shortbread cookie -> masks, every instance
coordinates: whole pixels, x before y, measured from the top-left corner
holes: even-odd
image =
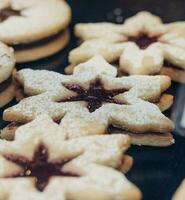
[[[109,63],[119,62],[118,67],[120,71],[132,75],[151,75],[160,74],[160,73],[169,75],[174,80],[180,82],[185,82],[185,75],[184,71],[185,67],[185,37],[178,31],[174,31],[167,25],[163,24],[160,18],[151,14],[148,12],[141,12],[124,21],[124,24],[119,25],[111,23],[97,23],[77,24],[75,28],[75,33],[78,38],[84,42],[78,47],[70,52],[69,61],[73,66],[85,61],[96,55],[102,55]],[[69,67],[66,72],[71,72]],[[181,23],[177,27],[183,26]],[[174,74],[172,70],[176,70]]]
[[[73,139],[68,139],[68,134],[59,126],[46,116],[41,116],[29,124],[19,128],[16,132],[15,140],[11,143],[4,140],[0,140],[0,199],[37,199],[42,199],[55,200],[61,199],[88,200],[108,200],[113,199],[118,200],[122,197],[132,200],[141,200],[141,193],[138,188],[128,181],[124,175],[112,168],[118,168],[122,163],[122,151],[125,151],[129,145],[129,137],[121,135],[103,136],[92,136]]]
[[[94,134],[106,134],[111,125],[122,130],[123,134],[126,132],[132,134],[137,134],[138,137],[143,134],[147,137],[149,137],[147,145],[166,146],[173,143],[173,138],[171,134],[166,137],[165,134],[170,133],[173,129],[173,123],[161,113],[160,106],[162,100],[163,107],[170,107],[172,99],[164,103],[163,99],[165,90],[170,86],[170,78],[166,76],[141,76],[137,75],[119,78],[116,77],[117,73],[116,69],[105,61],[102,57],[97,56],[85,63],[83,63],[76,67],[73,75],[64,75],[54,72],[43,70],[37,70],[25,69],[18,72],[15,77],[28,97],[24,99],[14,106],[5,110],[3,116],[5,121],[22,123],[26,123],[32,120],[37,116],[44,113],[49,115],[55,121],[59,123],[61,122],[61,126],[65,128],[71,137],[84,136]],[[165,142],[160,141],[156,141],[157,135],[162,136],[166,138]],[[140,142],[138,139],[136,144],[143,144],[142,137]],[[155,142],[151,141],[154,136]],[[145,137],[144,144],[147,143]]]
[[[42,1],[30,0],[29,1],[23,0],[4,0],[0,2],[0,40],[10,45],[15,49],[16,61],[19,62],[23,62],[35,60],[52,55],[62,49],[68,43],[69,39],[69,34],[67,28],[71,18],[71,11],[69,7],[65,1],[57,0],[46,0]]]
[[[181,185],[178,189],[174,196],[173,196],[172,200],[184,200],[185,198],[185,180],[184,180]]]
[[[13,49],[0,42],[0,107],[2,107],[11,101],[15,95],[15,87],[13,83],[12,75],[14,70],[15,64],[15,60],[14,56]]]

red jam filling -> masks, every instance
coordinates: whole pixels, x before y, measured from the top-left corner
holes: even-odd
[[[158,37],[157,36],[151,37],[146,34],[142,34],[137,36],[132,36],[128,37],[128,41],[135,42],[140,48],[141,49],[145,49],[153,43],[157,42],[158,41]]]
[[[20,10],[16,10],[11,7],[7,7],[1,10],[0,11],[0,21],[2,22],[6,20],[10,17],[13,16],[21,16],[21,11]]]
[[[120,134],[125,131],[127,131],[134,134],[135,133],[137,132],[134,132],[127,130],[123,128],[117,127],[119,126],[113,125],[112,124],[108,126],[107,131],[108,134]],[[145,131],[147,132],[139,133],[138,132],[138,137],[140,135],[141,136],[142,135],[151,134],[155,135],[153,134],[158,135],[161,133],[157,132],[151,132]]]
[[[43,191],[47,185],[49,181],[50,177],[54,176],[73,177],[78,177],[78,175],[77,174],[67,173],[62,171],[62,167],[67,163],[74,159],[75,158],[67,158],[53,162],[48,161],[49,157],[49,156],[47,148],[43,145],[39,145],[37,149],[34,154],[32,161],[25,157],[13,154],[9,155],[4,155],[4,158],[18,165],[22,168],[22,172],[5,177],[7,178],[28,177],[35,177],[36,182],[35,183],[36,187],[39,191]]]
[[[180,70],[184,70],[183,69],[173,64],[168,61],[165,60],[163,65],[166,67],[173,68]]]
[[[113,125],[109,125],[107,129],[107,132],[110,134],[114,134],[114,133],[123,131],[124,129],[117,127]]]
[[[10,131],[11,130],[20,126],[24,125],[24,123],[12,122],[8,124],[7,127]]]
[[[44,38],[36,41],[33,41],[28,43],[16,44],[12,45],[12,46],[16,51],[28,49],[33,48],[44,45],[51,42],[56,39],[60,37],[61,37],[62,34],[64,34],[64,30],[60,31],[57,33],[49,37]]]
[[[99,79],[92,83],[91,82],[89,89],[87,90],[76,84],[63,84],[67,89],[72,91],[76,93],[77,95],[73,97],[68,97],[67,99],[63,99],[57,102],[61,102],[80,101],[84,101],[88,102],[87,108],[88,108],[90,112],[94,112],[97,109],[101,107],[103,103],[108,103],[123,104],[122,102],[118,102],[118,101],[114,99],[114,96],[125,92],[129,90],[125,89],[122,89],[106,90],[100,80]]]

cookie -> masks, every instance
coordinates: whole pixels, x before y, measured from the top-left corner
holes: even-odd
[[[67,134],[63,128],[56,124],[47,116],[41,116],[32,122],[19,128],[16,132],[15,140],[11,143],[4,140],[0,140],[0,165],[2,166],[0,172],[0,199],[8,199],[37,199],[72,199],[77,200],[79,199],[106,200],[112,199],[119,200],[122,195],[127,199],[137,200],[141,200],[141,193],[138,188],[128,181],[124,175],[115,169],[119,168],[122,164],[122,152],[128,148],[130,140],[128,136],[118,135],[90,136],[73,139],[69,139]]]
[[[181,35],[185,37],[185,22],[177,21],[179,22],[174,22],[167,24],[166,23],[167,28],[171,31],[180,33]]]
[[[73,66],[85,61],[96,55],[101,55],[110,63],[118,63],[118,67],[121,72],[131,75],[151,75],[162,74],[169,75],[173,80],[185,83],[184,73],[185,65],[185,38],[180,31],[175,31],[167,25],[162,23],[160,18],[151,14],[151,13],[143,11],[128,19],[123,24],[103,23],[95,23],[77,24],[75,28],[75,35],[82,41],[81,45],[70,52],[69,59],[70,64]],[[178,22],[178,27],[184,27],[184,25]],[[175,70],[175,75],[172,70]]]
[[[24,62],[36,60],[52,55],[59,51],[65,47],[69,40],[69,34],[67,30],[68,25],[71,19],[71,9],[65,1],[57,0],[47,0],[43,1],[29,0],[30,1],[22,0],[5,0],[0,3],[0,40],[6,43],[14,48],[17,62]]]
[[[12,77],[15,65],[15,60],[14,56],[13,49],[0,42],[0,108],[7,104],[8,103],[14,98],[15,94],[15,85],[14,85]]]
[[[62,127],[67,130],[71,137],[76,137],[97,134],[104,134],[108,132],[110,126],[121,129],[121,132],[128,132],[136,134],[138,137],[143,134],[147,137],[149,137],[147,145],[164,146],[171,145],[174,141],[170,133],[173,129],[173,123],[161,113],[160,107],[167,108],[172,104],[173,98],[163,98],[166,96],[165,91],[170,85],[170,78],[166,76],[146,76],[136,75],[118,78],[116,69],[105,61],[101,56],[97,56],[85,63],[83,63],[76,67],[72,76],[64,75],[54,72],[43,70],[37,70],[25,69],[18,72],[15,77],[24,90],[24,95],[29,96],[16,105],[5,110],[3,116],[5,121],[22,123],[26,123],[33,120],[37,116],[44,113],[49,115],[56,122],[60,123]],[[158,135],[163,136],[167,139],[164,143],[161,141],[151,142],[151,135],[157,136]],[[142,136],[140,141],[137,140],[137,144],[143,144]],[[146,146],[146,137],[144,143]],[[164,136],[168,133],[167,137]]]
[[[184,200],[185,198],[185,180],[184,180],[181,185],[176,192],[172,199],[173,200]]]

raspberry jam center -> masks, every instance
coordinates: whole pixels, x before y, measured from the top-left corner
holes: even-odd
[[[141,49],[145,49],[151,45],[152,44],[158,41],[158,37],[156,36],[151,37],[146,34],[142,34],[137,36],[132,36],[128,37],[128,41],[130,41],[136,43],[140,48]]]
[[[49,161],[49,156],[47,148],[43,145],[39,145],[37,149],[34,154],[32,161],[25,157],[16,155],[14,154],[8,155],[4,155],[4,158],[18,165],[22,168],[22,171],[16,174],[16,173],[12,175],[5,177],[7,178],[28,177],[35,177],[35,184],[36,188],[40,191],[43,191],[47,185],[49,181],[49,179],[53,176],[74,177],[78,177],[78,175],[77,174],[67,173],[62,171],[62,167],[69,162],[75,158],[67,158],[65,159],[52,162]]]
[[[174,64],[173,64],[166,60],[165,59],[163,64],[165,67],[174,68],[178,70],[183,70],[183,69]]]
[[[0,11],[0,22],[2,22],[6,20],[10,17],[13,16],[21,16],[21,11],[13,9],[12,7],[7,7],[1,10]]]
[[[72,91],[76,93],[78,95],[71,97],[69,97],[57,102],[61,102],[80,101],[85,101],[88,103],[87,107],[91,113],[92,112],[93,112],[102,106],[103,103],[107,103],[124,104],[114,99],[114,96],[125,92],[129,90],[125,89],[117,89],[109,90],[105,89],[101,81],[100,80],[96,80],[96,81],[90,84],[89,89],[87,89],[87,90],[76,84],[63,84],[67,89]]]

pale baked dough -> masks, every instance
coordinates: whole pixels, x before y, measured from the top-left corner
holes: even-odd
[[[171,71],[175,68],[173,66],[169,67],[168,74],[173,80],[180,82],[184,82],[183,76],[184,78],[185,62],[185,37],[182,33],[184,29],[184,22],[173,25],[163,24],[160,18],[145,11],[143,11],[138,13],[134,16],[127,19],[123,24],[119,25],[111,23],[80,23],[75,26],[75,34],[79,39],[83,41],[81,45],[70,52],[69,57],[69,62],[74,66],[82,62],[84,62],[96,55],[102,55],[109,63],[118,62],[119,60],[119,70],[130,75],[138,74],[143,75],[151,75],[160,74],[162,67],[162,73],[164,72],[163,65],[165,60],[181,69],[176,75]],[[136,37],[142,34],[152,38],[153,37],[157,37],[147,48],[141,49],[136,42],[129,39],[129,37]],[[172,27],[178,27],[178,31],[174,31]],[[71,74],[72,66],[69,70]]]
[[[1,83],[5,81],[11,76],[15,66],[15,60],[14,53],[13,49],[4,44],[5,43],[0,42],[0,83]]]
[[[171,132],[174,128],[172,121],[163,115],[161,111],[166,109],[171,105],[173,98],[170,96],[162,95],[171,84],[169,76],[133,76],[117,78],[117,72],[116,68],[109,64],[101,57],[97,56],[85,63],[83,63],[76,67],[73,75],[64,75],[54,72],[43,70],[37,70],[25,69],[18,72],[15,77],[28,97],[22,100],[16,105],[5,110],[3,116],[4,120],[11,122],[11,121],[23,123],[26,123],[32,120],[37,116],[44,113],[50,115],[54,121],[61,122],[61,126],[69,133],[70,137],[77,137],[95,134],[105,134],[109,125],[115,125],[125,130],[138,134],[142,133],[153,132],[161,134],[165,134]],[[64,86],[65,84],[78,85],[86,90],[91,86],[89,85],[98,80],[102,82],[104,88],[108,91],[117,89],[121,89],[124,91],[113,97],[114,101],[123,102],[123,104],[120,104],[105,102],[92,112],[88,110],[86,100],[76,101],[70,101],[70,97],[75,97],[77,94]],[[172,143],[170,138],[169,144]],[[68,100],[63,102],[63,99]]]
[[[132,200],[141,200],[141,193],[139,189],[129,181],[126,178],[122,173],[114,169],[120,167],[122,164],[122,154],[126,151],[130,144],[129,136],[119,135],[107,135],[83,137],[74,139],[69,139],[64,129],[55,123],[47,116],[41,116],[32,122],[17,129],[15,139],[14,141],[8,142],[4,140],[0,140],[0,199],[10,199],[14,200],[21,199],[27,200],[34,199],[45,200],[43,199],[54,200],[65,200],[70,199],[79,200],[108,200],[113,199],[118,200],[122,197]],[[7,158],[10,154],[12,158],[17,156],[21,159],[24,158],[31,161],[39,155],[35,153],[41,144],[43,146],[47,149],[40,152],[43,156],[39,163],[42,163],[45,155],[49,156],[47,162],[52,163],[56,163],[60,161],[66,161],[70,158],[73,159],[63,165],[60,171],[70,174],[78,175],[78,177],[60,176],[51,176],[43,190],[43,192],[38,191],[35,183],[34,176],[29,177],[27,176],[14,178],[10,176],[23,172],[23,168],[22,168],[12,160]],[[24,173],[28,174],[33,171],[29,171]],[[35,164],[34,168],[36,169],[37,165]],[[27,167],[29,170],[29,163]],[[4,178],[8,176],[10,178]]]
[[[8,84],[0,93],[0,108],[6,105],[7,104],[14,98],[15,94],[15,86],[13,82],[13,80],[12,81],[9,79],[14,79],[12,78],[13,74],[14,70],[15,72],[15,61],[14,52],[12,48],[8,46],[1,42],[0,43],[0,85],[7,81],[9,82],[9,86]],[[3,85],[2,87],[4,87]]]
[[[34,0],[4,0],[0,2],[0,8],[2,9],[7,7],[11,7],[16,10],[21,10],[21,16],[11,16],[6,20],[0,23],[0,40],[6,43],[11,44],[27,43],[40,40],[54,35],[60,31],[65,30],[69,23],[71,19],[71,10],[66,1],[56,0],[40,0],[42,1]]]

